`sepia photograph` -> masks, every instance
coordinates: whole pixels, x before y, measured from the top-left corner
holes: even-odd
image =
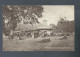
[[[2,27],[3,31],[2,34],[3,38],[2,39],[3,41],[2,45],[3,51],[75,51],[75,27],[74,10],[74,5],[4,5],[3,4],[2,9],[3,29]]]

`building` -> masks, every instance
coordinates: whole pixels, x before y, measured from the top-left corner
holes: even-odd
[[[51,34],[52,32],[55,28],[52,28],[47,25],[43,24],[44,23],[34,24],[26,24],[18,23],[17,25],[17,29],[16,27],[15,32],[21,33],[25,35],[25,36],[29,38],[30,36],[30,38],[34,38],[43,37],[50,36],[50,32]],[[46,23],[46,22],[45,21],[45,23]]]

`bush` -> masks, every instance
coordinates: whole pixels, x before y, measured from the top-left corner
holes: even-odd
[[[37,42],[39,42],[40,43],[44,43],[52,41],[49,39],[51,38],[45,39],[47,38],[43,39]]]

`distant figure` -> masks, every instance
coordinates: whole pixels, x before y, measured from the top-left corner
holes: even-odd
[[[14,39],[15,39],[19,40],[20,38],[20,32],[16,32],[18,33],[14,33]]]
[[[14,38],[12,29],[9,34],[9,39],[13,39]]]
[[[42,32],[40,33],[42,38],[44,37],[44,32]]]

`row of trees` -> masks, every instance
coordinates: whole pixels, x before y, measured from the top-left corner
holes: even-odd
[[[57,24],[58,25],[52,24],[48,25],[53,28],[56,28],[55,32],[70,32],[70,33],[74,32],[74,20],[70,21],[65,19],[66,18],[60,18],[60,19]]]
[[[57,28],[59,31],[66,32],[70,32],[70,33],[74,32],[74,20],[71,21],[67,20],[63,19],[65,18],[61,18],[59,22],[58,20]]]

